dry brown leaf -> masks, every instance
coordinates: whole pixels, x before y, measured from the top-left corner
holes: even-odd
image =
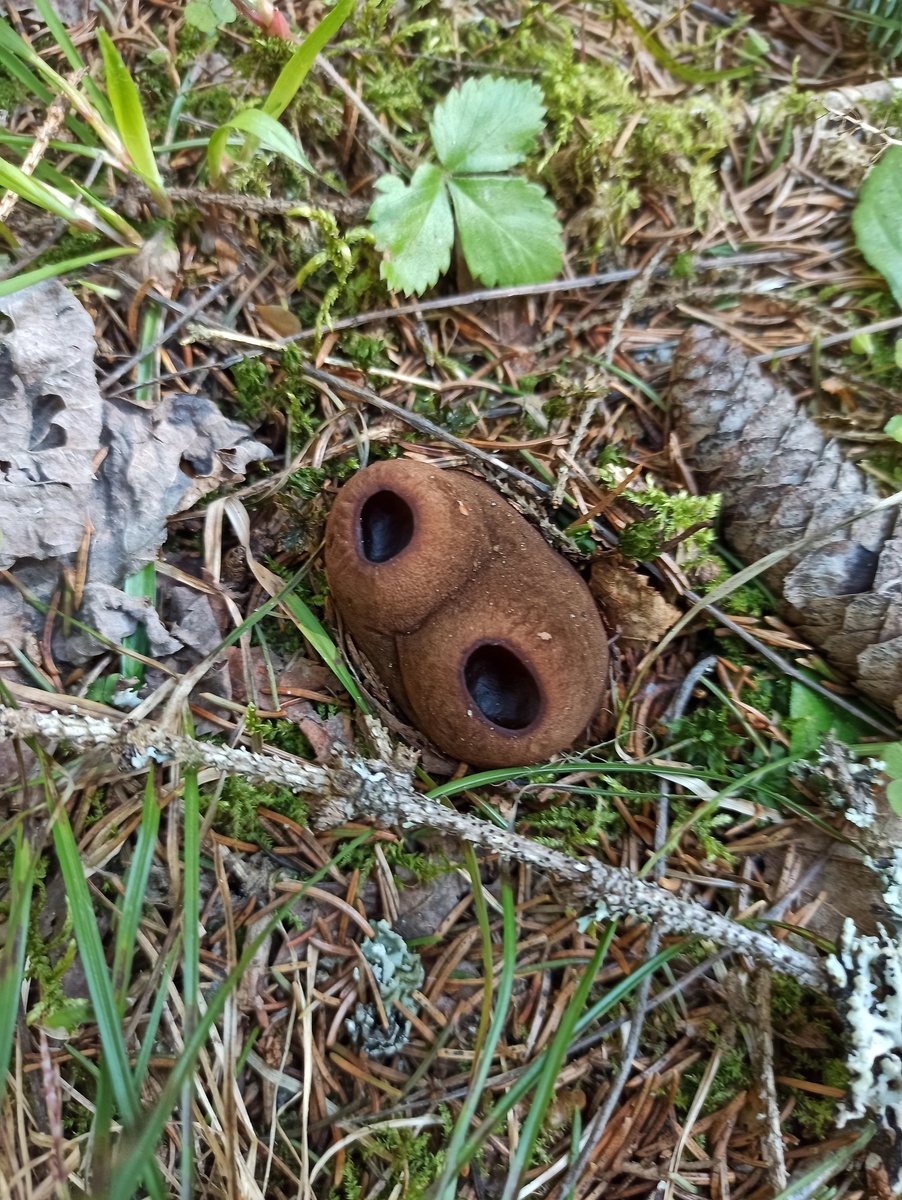
[[[724,533],[740,557],[749,563],[873,508],[880,498],[874,482],[855,465],[845,460],[841,451],[796,404],[791,394],[749,357],[739,345],[701,326],[686,331],[673,363],[670,402],[683,454],[703,490],[722,493]],[[895,509],[884,509],[850,522],[827,543],[790,554],[762,576],[766,584],[782,598],[781,613],[864,693],[902,717],[902,515]]]
[[[151,408],[120,398],[102,398],[94,372],[94,322],[72,294],[57,281],[48,281],[0,299],[0,309],[13,327],[0,338],[0,397],[4,419],[0,465],[0,565],[47,602],[65,569],[75,570],[91,529],[80,614],[91,627],[120,642],[142,622],[146,625],[153,655],[164,656],[196,640],[197,628],[184,640],[172,637],[142,598],[126,596],[121,589],[126,577],[153,560],[166,537],[166,520],[223,483],[243,478],[248,463],[269,456],[269,449],[252,439],[246,427],[225,418],[208,398],[172,392]],[[0,585],[0,636],[24,645],[45,618],[27,606],[10,584]],[[68,639],[56,638],[53,651],[59,661],[80,662],[98,653],[97,641],[75,632]]]
[[[592,593],[602,609],[607,628],[620,636],[623,641],[638,644],[652,643],[661,639],[681,615],[651,584],[648,578],[641,574],[615,550],[592,563],[589,585]]]
[[[256,305],[255,309],[257,317],[271,335],[281,339],[293,336],[301,332],[302,326],[296,315],[285,307],[278,305]]]

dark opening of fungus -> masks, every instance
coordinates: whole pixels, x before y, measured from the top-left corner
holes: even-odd
[[[469,656],[464,667],[465,682],[471,698],[484,716],[494,724],[506,729],[521,730],[531,725],[539,715],[541,707],[541,696],[538,685],[532,673],[515,654],[503,646],[495,644],[485,644],[478,647]]]
[[[380,490],[368,498],[362,508],[360,516],[360,530],[362,554],[368,561],[375,564],[384,563],[401,553],[412,540],[414,529],[414,516],[408,504],[394,492],[387,490]]]

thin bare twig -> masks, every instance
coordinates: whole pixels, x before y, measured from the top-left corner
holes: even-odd
[[[160,336],[150,345],[143,347],[127,360],[105,376],[100,385],[102,391],[107,391],[110,387],[147,357],[161,348],[190,320],[222,294],[238,277],[241,272],[236,272],[222,279],[191,305],[169,326],[165,328]]]
[[[390,742],[379,725],[370,721],[370,729],[383,757],[371,761],[346,751],[332,767],[317,766],[273,751],[260,753],[206,743],[170,733],[149,723],[122,721],[2,707],[0,711],[0,738],[38,737],[54,742],[63,741],[77,749],[101,748],[135,770],[145,770],[154,762],[178,762],[188,766],[204,766],[257,783],[276,783],[307,796],[315,826],[325,829],[335,828],[351,820],[370,819],[383,825],[405,828],[428,827],[492,854],[529,864],[567,884],[586,911],[609,915],[631,915],[658,924],[661,935],[689,932],[792,976],[802,983],[826,992],[828,975],[819,960],[690,901],[681,900],[660,887],[640,881],[627,869],[611,867],[597,860],[584,862],[431,800],[416,791],[404,766],[392,762]]]
[[[602,360],[602,373],[612,362],[624,328],[634,307],[642,298],[659,267],[661,260],[669,247],[669,243],[662,243],[635,277],[626,292],[617,316],[613,323]],[[584,399],[575,430],[572,435],[561,465],[552,495],[551,505],[556,509],[562,503],[570,473],[569,460],[574,460],[596,410],[601,394],[599,388],[594,388]]]
[[[771,1008],[771,972],[759,969],[753,979],[754,1000],[757,1017],[753,1031],[758,1089],[764,1103],[765,1115],[765,1126],[761,1136],[763,1155],[767,1165],[767,1175],[768,1181],[775,1194],[782,1192],[789,1181],[780,1126],[780,1110],[777,1098],[774,1071],[774,1050]]]

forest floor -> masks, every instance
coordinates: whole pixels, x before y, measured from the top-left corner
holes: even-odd
[[[7,706],[86,725],[36,725],[27,740],[1,742],[5,943],[0,957],[0,1052],[10,1072],[0,1113],[0,1193],[16,1198],[153,1195],[336,1199],[889,1196],[894,1155],[866,1120],[842,1123],[849,1082],[850,1033],[824,983],[826,960],[848,917],[873,932],[881,891],[857,851],[858,828],[825,783],[898,740],[898,721],[839,680],[815,649],[777,614],[779,598],[756,579],[741,579],[716,495],[706,494],[684,452],[669,405],[670,370],[683,331],[703,325],[733,339],[794,397],[880,492],[902,489],[902,234],[888,234],[884,277],[866,262],[851,229],[868,171],[902,139],[902,92],[892,84],[892,54],[902,47],[889,2],[875,19],[848,5],[361,0],[261,119],[297,46],[330,10],[297,2],[12,0],[0,35],[4,340],[28,327],[28,373],[6,344],[27,396],[34,451],[40,398],[88,457],[83,489],[60,493],[41,517],[16,492],[22,530],[4,527],[0,686]],[[583,742],[539,768],[476,773],[439,753],[408,724],[343,635],[323,571],[324,521],[340,485],[367,463],[394,457],[475,469],[512,498],[593,585],[612,638],[605,707]],[[430,155],[430,124],[437,105],[467,80],[532,83],[542,91],[541,129],[510,170],[542,186],[562,227],[563,257],[555,279],[490,287],[459,239],[447,264],[413,261],[423,294],[405,296],[384,279],[368,213],[385,174],[405,181]],[[670,924],[643,920],[628,904],[590,907],[553,865],[495,850],[489,828],[524,838],[568,861],[623,869],[674,904]],[[364,790],[331,824],[315,783],[342,761],[399,771],[400,784],[451,815],[380,821]],[[151,722],[212,747],[242,747],[273,759],[270,777],[159,749],[104,754],[100,729]],[[91,539],[106,521],[157,565],[131,562],[124,598],[87,608],[88,593],[123,579],[91,577]],[[106,457],[129,452],[128,499],[114,489],[68,548],[44,527],[67,523]],[[77,310],[23,312],[10,280],[62,272],[97,340],[79,334]],[[38,558],[56,573],[37,619],[4,608],[4,597],[40,589]],[[725,941],[694,925],[692,902],[722,920]],[[99,395],[64,358],[95,355]],[[161,466],[170,446],[182,480],[173,492]],[[884,805],[886,776],[875,769],[867,784]],[[755,929],[763,951],[731,953]],[[305,790],[280,776],[286,763],[309,782]]]

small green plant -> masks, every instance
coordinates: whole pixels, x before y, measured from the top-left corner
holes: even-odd
[[[338,30],[353,10],[355,0],[341,0],[304,40],[293,54],[279,75],[269,94],[261,106],[239,110],[212,134],[208,146],[207,161],[210,178],[215,183],[220,179],[228,163],[227,146],[231,137],[238,133],[242,143],[242,157],[246,160],[261,145],[307,171],[313,170],[305,154],[295,139],[278,120],[293,99],[319,53]]]
[[[239,12],[231,0],[189,0],[184,11],[185,24],[206,33],[212,33],[217,26],[229,24],[235,20]]]
[[[409,294],[420,294],[449,269],[456,231],[463,257],[471,273],[489,286],[542,282],[558,274],[562,259],[562,236],[553,205],[539,186],[505,172],[529,155],[542,129],[545,109],[540,88],[529,83],[487,77],[468,80],[437,106],[429,127],[433,149],[440,165],[430,162],[420,163],[408,185],[396,176],[385,175],[375,184],[380,193],[369,213],[377,247],[386,253],[380,273],[390,286]]]
[[[867,262],[885,278],[897,303],[902,307],[902,220],[899,215],[898,197],[902,180],[902,147],[890,146],[863,183],[852,217],[852,224],[857,246]]]

